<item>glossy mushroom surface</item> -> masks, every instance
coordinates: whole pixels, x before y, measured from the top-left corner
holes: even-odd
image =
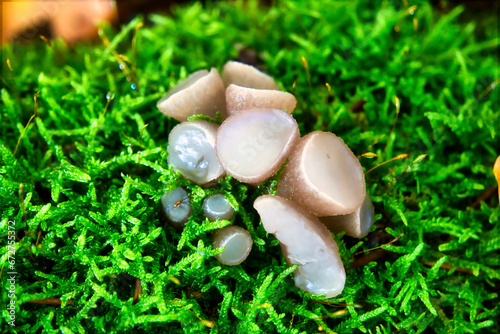
[[[325,217],[319,217],[320,221],[333,233],[339,233],[345,231],[346,235],[357,238],[364,238],[370,231],[374,222],[374,207],[370,196],[367,192],[361,207],[351,214]]]
[[[289,161],[278,183],[277,190],[278,195],[292,200],[317,216],[332,216],[352,213],[360,207],[365,195],[365,183],[363,170],[358,160],[342,139],[331,133],[327,132],[315,131],[303,137],[294,148],[290,155]]]
[[[209,73],[207,70],[201,70],[193,73],[185,79],[181,81],[164,96],[157,104],[157,106],[161,112],[181,122],[186,121],[188,117],[197,114],[202,114],[215,118],[218,110],[224,118],[226,117],[225,88],[221,79],[216,69],[212,68]]]
[[[216,146],[217,156],[227,173],[242,182],[257,184],[264,181],[275,173],[287,158],[290,151],[299,136],[299,131],[296,121],[285,111],[277,109],[252,109],[247,111],[232,115],[226,119],[218,129],[216,140]]]
[[[224,174],[224,170],[217,159],[214,147],[216,133],[218,128],[216,124],[205,121],[196,120],[198,121],[183,122],[174,127],[169,135],[168,142],[168,162],[177,170],[188,179],[198,184],[203,185],[220,177]]]
[[[251,250],[253,242],[248,231],[240,227],[232,225],[230,225],[215,231],[212,236],[212,245],[214,249],[217,248],[223,247],[225,248],[220,254],[216,255],[217,260],[226,265],[237,265],[244,261],[248,256]]]
[[[262,89],[278,90],[280,89],[272,77],[260,71],[255,67],[235,61],[229,61],[224,65],[222,73],[222,79],[225,87],[227,87],[231,84],[233,84],[244,87]]]
[[[311,214],[299,208],[292,201],[276,196],[265,195],[257,198],[254,203],[254,207],[259,214],[263,225],[267,232],[275,235],[280,243],[283,254],[290,265],[298,264],[294,279],[296,286],[305,291],[318,295],[324,294],[328,299],[341,293],[344,287],[346,278],[345,270],[339,254],[338,248],[330,233],[322,223]]]
[[[216,221],[217,219],[222,220],[230,220],[234,216],[235,210],[228,201],[223,194],[218,193],[207,196],[204,200],[203,203],[203,210],[206,217],[211,221]]]
[[[179,230],[183,229],[190,216],[192,213],[192,209],[188,193],[182,187],[178,187],[166,193],[162,196],[161,201],[162,212],[164,216],[170,224],[174,227]]]
[[[245,110],[256,108],[272,108],[285,110],[286,112],[291,113],[295,107],[297,102],[295,97],[291,93],[276,90],[260,89],[249,88],[231,84],[226,88],[226,102],[227,110],[229,115]]]

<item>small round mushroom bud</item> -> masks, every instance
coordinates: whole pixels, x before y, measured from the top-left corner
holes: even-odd
[[[368,234],[374,223],[374,207],[370,196],[367,192],[361,207],[351,214],[325,217],[319,217],[320,221],[333,233],[339,233],[345,231],[346,235],[357,238],[363,238]]]
[[[264,195],[257,198],[254,203],[254,207],[259,214],[263,225],[267,232],[275,235],[279,242],[284,256],[290,265],[298,264],[294,279],[297,287],[316,295],[325,294],[328,299],[341,293],[344,287],[346,276],[344,267],[340,257],[338,248],[331,234],[319,220],[311,214],[300,208],[293,202],[277,196]]]
[[[181,122],[186,121],[188,117],[197,114],[202,114],[215,118],[218,110],[224,118],[226,116],[225,93],[225,88],[221,79],[216,69],[212,68],[210,72],[206,70],[202,70],[195,72],[180,82],[173,88],[156,104],[161,112]]]
[[[203,206],[203,210],[206,217],[211,221],[216,221],[217,219],[222,220],[230,220],[233,216],[235,212],[234,208],[230,204],[223,194],[217,193],[218,194],[213,194],[204,199]]]
[[[183,187],[178,187],[164,194],[161,199],[162,212],[164,216],[171,225],[175,228],[179,230],[183,229],[191,214],[192,210],[190,201],[189,196]]]
[[[342,139],[331,133],[327,132],[315,131],[303,137],[294,148],[290,155],[289,161],[277,185],[277,195],[290,199],[317,216],[332,216],[352,213],[360,207],[365,195],[365,183],[363,170],[358,160]]]
[[[251,88],[262,89],[279,90],[279,87],[276,83],[273,78],[252,66],[234,61],[229,61],[223,66],[222,77],[225,87],[227,87],[231,84]]]
[[[220,254],[216,255],[217,260],[226,265],[237,265],[244,261],[248,256],[251,250],[253,242],[248,231],[240,227],[232,225],[230,225],[215,231],[212,236],[212,244],[214,248],[224,247],[224,250]]]
[[[183,122],[174,127],[169,135],[168,142],[168,163],[178,170],[188,179],[198,184],[202,185],[219,178],[224,174],[224,170],[217,159],[214,148],[217,125],[206,121],[196,120],[198,121]]]
[[[226,89],[226,100],[227,110],[229,115],[245,110],[256,108],[272,108],[285,110],[286,112],[291,113],[295,107],[297,102],[295,97],[291,93],[276,90],[258,89],[242,87],[232,84]]]
[[[219,160],[228,174],[240,181],[252,184],[258,184],[264,181],[275,173],[286,159],[294,143],[299,137],[299,131],[296,121],[285,111],[277,109],[253,109],[232,115],[225,120],[219,128],[216,139],[216,150]]]

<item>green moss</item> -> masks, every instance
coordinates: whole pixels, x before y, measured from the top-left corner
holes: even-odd
[[[498,80],[499,66],[495,53],[499,45],[497,26],[458,21],[465,7],[455,7],[445,14],[437,13],[428,2],[419,2],[412,16],[401,2],[338,2],[286,2],[269,9],[249,3],[194,5],[177,9],[173,18],[151,15],[152,26],[138,28],[141,18],[134,19],[117,34],[105,26],[103,30],[110,43],[81,44],[69,49],[62,41],[53,41],[51,47],[39,39],[25,45],[7,45],[2,51],[0,204],[2,282],[0,327],[2,332],[33,333],[79,332],[262,333],[365,332],[376,333],[409,332],[466,333],[499,331],[500,211],[495,193],[471,209],[477,198],[496,184],[491,169],[500,149],[498,92],[490,85]],[[377,230],[361,241],[335,236],[348,274],[344,293],[326,302],[297,289],[275,239],[267,235],[251,205],[256,196],[275,186],[273,179],[255,190],[226,177],[217,188],[203,189],[175,173],[166,161],[167,135],[176,122],[163,116],[154,105],[163,93],[192,71],[213,66],[218,68],[237,55],[236,44],[256,50],[266,71],[278,80],[285,90],[296,93],[298,104],[295,115],[303,135],[315,129],[331,131],[342,137],[357,155],[374,151],[378,158],[360,158],[365,170],[403,153],[409,156],[386,164],[367,174],[367,185],[375,204]],[[236,223],[249,229],[255,244],[250,256],[241,266],[227,267],[215,260],[209,232],[229,222],[210,223],[202,217],[202,198],[216,191],[225,192],[237,209]],[[163,193],[180,185],[189,188],[195,212],[181,235],[159,220],[159,200]],[[16,328],[8,325],[8,226],[14,220],[17,236],[15,260],[16,280]],[[384,247],[384,258],[358,267],[360,252],[383,244],[398,236],[399,240]],[[60,298],[61,306],[28,303],[45,298]],[[140,302],[132,300],[137,277],[143,282]],[[391,133],[396,114],[395,95],[402,103],[398,119]],[[361,112],[352,112],[350,107],[361,100],[366,101]],[[33,99],[38,90],[37,108]]]

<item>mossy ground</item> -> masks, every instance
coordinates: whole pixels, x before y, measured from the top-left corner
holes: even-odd
[[[450,333],[499,333],[500,241],[500,211],[491,166],[500,152],[498,82],[498,23],[494,12],[478,22],[463,20],[464,6],[439,11],[426,2],[413,3],[372,1],[356,3],[336,2],[286,2],[267,9],[251,3],[196,4],[176,9],[174,17],[150,16],[151,25],[141,26],[142,18],[135,19],[118,33],[104,27],[100,42],[69,47],[57,40],[48,45],[43,40],[5,46],[2,51],[0,204],[2,285],[0,327],[2,332],[31,333],[83,332],[262,333],[368,332],[373,333]],[[331,131],[342,137],[357,156],[372,151],[378,158],[359,157],[365,171],[396,156],[400,158],[368,172],[366,180],[376,208],[376,230],[362,240],[336,236],[347,273],[346,288],[340,296],[326,301],[296,289],[274,236],[267,235],[251,205],[254,198],[275,184],[271,181],[255,191],[227,177],[217,188],[204,189],[176,175],[166,161],[167,135],[176,122],[163,116],[154,105],[161,95],[192,71],[213,66],[220,69],[225,62],[238,56],[237,45],[257,51],[258,63],[288,91],[296,94],[299,105],[294,113],[303,135],[315,129]],[[203,197],[218,190],[226,193],[237,209],[235,224],[248,228],[255,243],[250,257],[241,266],[226,267],[215,260],[209,232],[229,222],[207,223],[200,210]],[[189,187],[195,212],[182,235],[165,225],[159,217],[159,200],[163,193],[180,185]],[[15,221],[16,327],[8,325],[9,283],[8,220]],[[137,278],[143,284],[139,303],[134,302]],[[367,254],[379,258],[374,262],[358,259]],[[354,254],[386,243],[380,250]],[[396,97],[400,100],[400,112],[396,123]],[[479,205],[475,200],[489,192]]]

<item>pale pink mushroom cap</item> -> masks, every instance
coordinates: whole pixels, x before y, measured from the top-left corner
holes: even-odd
[[[357,238],[364,238],[370,231],[374,222],[374,207],[371,198],[367,192],[365,198],[360,207],[353,213],[345,215],[322,217],[319,218],[322,223],[333,233],[339,233],[345,231],[346,235]]]
[[[293,202],[277,196],[264,195],[257,198],[254,203],[254,207],[257,211],[267,232],[274,234],[280,243],[283,254],[290,265],[298,264],[294,279],[296,286],[305,291],[318,295],[324,294],[328,299],[341,293],[344,287],[346,278],[345,270],[339,254],[338,248],[330,233],[318,219],[311,214],[301,209]]]
[[[260,71],[255,67],[235,61],[229,61],[223,66],[222,77],[225,87],[227,87],[231,84],[250,88],[261,89],[279,90],[279,87],[272,77]]]
[[[315,131],[301,138],[290,154],[290,159],[278,183],[277,195],[291,199],[317,216],[331,216],[351,213],[360,207],[365,195],[365,183],[363,170],[358,160],[342,139],[331,133],[327,132]]]
[[[216,124],[205,121],[197,120],[195,121],[183,122],[174,127],[170,133],[168,139],[168,162],[177,170],[188,179],[198,184],[202,185],[219,178],[224,174],[224,170],[217,159],[214,147],[215,143],[215,138],[218,126]]]
[[[296,121],[285,111],[277,109],[253,109],[232,115],[226,119],[218,129],[216,140],[216,148],[217,156],[227,173],[242,182],[256,184],[264,181],[275,173],[285,161],[292,147],[300,135]]]
[[[295,107],[297,102],[295,97],[291,93],[276,90],[258,89],[243,87],[234,84],[230,84],[226,90],[226,100],[227,110],[229,115],[245,110],[256,108],[272,108],[285,110],[286,112],[291,113]]]
[[[216,112],[219,111],[224,118],[226,117],[225,90],[223,83],[216,69],[212,68],[210,72],[206,70],[201,70],[193,73],[185,79],[181,81],[164,96],[157,104],[157,106],[161,112],[181,122],[186,121],[188,117],[197,114],[202,114],[214,118],[216,117]]]

